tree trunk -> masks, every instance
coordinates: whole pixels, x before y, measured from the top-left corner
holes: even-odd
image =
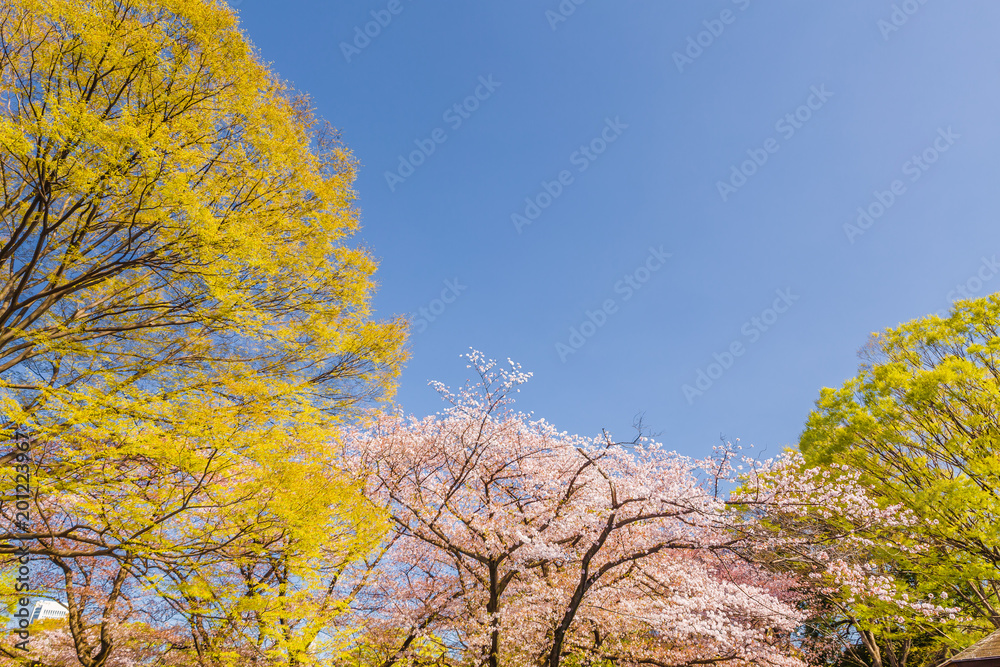
[[[490,642],[490,647],[488,659],[488,667],[499,667],[499,647],[500,639],[499,620],[496,616],[499,609],[499,568],[498,564],[494,562],[489,562],[490,589],[490,598],[487,607],[487,611],[490,616],[491,633]]]

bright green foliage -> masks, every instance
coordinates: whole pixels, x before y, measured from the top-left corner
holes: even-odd
[[[912,590],[916,600],[931,594],[960,609],[952,623],[924,623],[918,614],[889,624],[860,608],[849,609],[858,629],[871,631],[900,658],[907,643],[925,646],[921,654],[929,661],[942,650],[966,645],[985,631],[1000,627],[1000,451],[1000,294],[957,303],[947,319],[932,316],[874,335],[859,374],[838,389],[824,389],[801,439],[801,450],[808,463],[826,466],[841,464],[861,472],[866,483],[886,504],[902,504],[920,519],[910,536],[901,533],[895,537],[899,544],[915,553],[901,552],[876,564]],[[921,661],[911,655],[910,665]]]

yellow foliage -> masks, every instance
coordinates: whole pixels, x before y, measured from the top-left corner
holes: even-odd
[[[0,4],[0,393],[0,437],[29,432],[31,489],[29,534],[14,525],[10,501],[18,470],[14,451],[2,455],[0,553],[9,558],[17,544],[27,544],[40,573],[34,585],[67,601],[78,655],[100,655],[104,625],[124,618],[133,598],[154,592],[219,664],[246,664],[248,646],[276,664],[307,664],[324,651],[335,653],[350,636],[346,598],[335,584],[379,543],[387,523],[336,464],[336,436],[342,421],[357,405],[389,396],[404,355],[404,321],[375,321],[370,306],[376,262],[364,249],[347,245],[359,222],[353,189],[356,163],[334,131],[262,63],[224,2],[204,0],[10,0]],[[4,579],[0,601],[14,594]]]
[[[356,164],[332,131],[261,62],[238,29],[234,14],[222,3],[199,0],[11,0],[0,9],[0,219],[5,281],[0,281],[0,386],[7,420],[46,437],[67,437],[70,430],[92,441],[124,435],[133,423],[164,418],[159,403],[179,397],[233,406],[279,401],[285,410],[298,410],[306,403],[333,414],[359,401],[386,395],[402,360],[403,322],[372,322],[369,304],[376,262],[365,251],[343,243],[359,227],[352,185]]]

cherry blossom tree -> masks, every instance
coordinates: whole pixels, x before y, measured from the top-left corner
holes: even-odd
[[[799,454],[789,454],[778,460],[756,465],[730,499],[732,503],[747,502],[737,524],[746,537],[744,557],[766,566],[769,571],[788,573],[796,578],[809,616],[803,631],[829,662],[840,664],[904,667],[908,664],[937,664],[948,656],[937,645],[921,641],[929,632],[945,637],[950,626],[963,621],[946,593],[937,595],[912,577],[902,576],[892,564],[926,557],[928,546],[918,538],[926,528],[916,514],[900,505],[888,505],[862,481],[862,473],[837,464],[822,468],[809,468]]]
[[[845,469],[809,469],[797,454],[756,461],[728,443],[701,460],[678,455],[640,433],[630,441],[572,435],[515,410],[513,397],[530,376],[513,363],[503,367],[473,351],[469,358],[479,380],[456,391],[436,384],[449,406],[439,414],[421,419],[383,413],[339,438],[336,431],[220,431],[208,415],[189,433],[138,433],[107,458],[58,440],[33,447],[31,525],[16,525],[9,506],[0,505],[6,531],[0,553],[11,559],[15,542],[26,545],[34,562],[34,584],[71,607],[67,624],[38,633],[34,649],[45,667],[155,664],[199,667],[305,665],[549,667],[677,667],[692,665],[803,667],[837,653],[829,619],[861,607],[888,625],[917,615],[931,623],[955,613],[946,601],[921,595],[878,567],[880,553],[921,549],[912,539],[897,540],[918,521],[912,511],[875,502],[857,474]]]
[[[659,665],[707,663],[800,665],[804,655],[792,638],[807,616],[798,608],[800,572],[774,572],[745,557],[753,552],[747,540],[771,538],[751,524],[760,518],[746,508],[773,504],[785,488],[772,482],[769,488],[733,468],[734,452],[700,461],[680,456],[641,436],[628,443],[614,442],[607,434],[591,439],[570,435],[512,409],[513,393],[530,376],[513,363],[506,369],[474,352],[468,355],[480,381],[457,392],[436,385],[450,405],[443,413],[423,419],[381,414],[371,428],[353,433],[346,446],[351,465],[370,474],[368,494],[391,514],[396,531],[379,568],[378,583],[363,596],[370,632],[393,645],[379,647],[382,667],[405,661],[419,663],[461,655],[494,667],[506,664],[559,666],[563,660]],[[718,490],[741,475],[758,491],[731,502],[721,498]]]
[[[194,667],[198,665],[190,651],[190,643],[182,628],[170,625],[154,626],[143,623],[116,623],[111,625],[106,634],[112,638],[117,650],[105,658],[104,667],[138,667],[142,665],[155,665],[159,667]],[[48,621],[33,626],[29,652],[25,653],[14,648],[9,638],[0,642],[0,667],[78,667],[81,663],[78,656],[76,642],[65,621]],[[95,637],[91,642],[96,645],[100,643]]]

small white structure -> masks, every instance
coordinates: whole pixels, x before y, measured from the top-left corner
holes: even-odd
[[[68,610],[64,606],[57,602],[49,600],[38,600],[35,604],[30,617],[29,623],[46,620],[64,618],[68,615]]]

